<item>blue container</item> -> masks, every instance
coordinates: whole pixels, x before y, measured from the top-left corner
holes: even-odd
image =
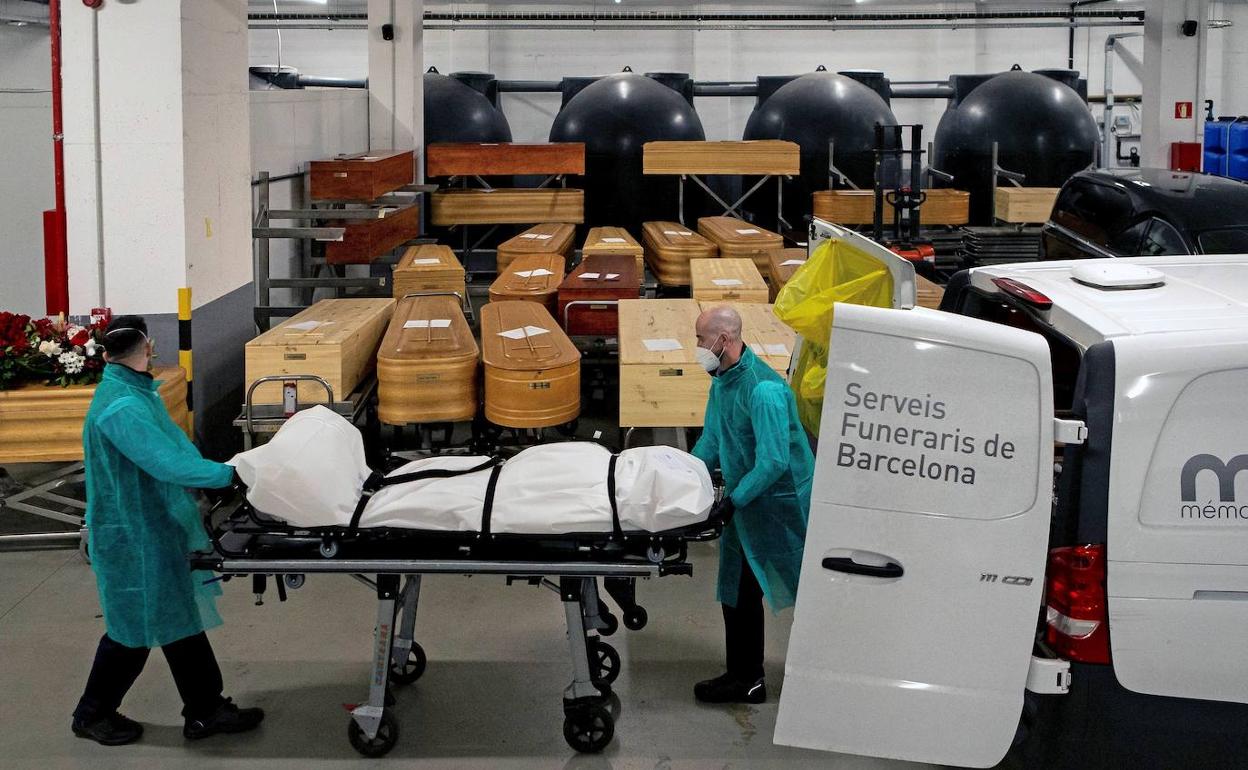
[[[1228,162],[1230,139],[1230,128],[1234,122],[1234,118],[1219,118],[1217,121],[1206,121],[1204,135],[1204,163],[1203,168],[1205,173],[1226,176],[1228,172]]]
[[[1227,176],[1241,180],[1248,180],[1248,119],[1240,118],[1230,125],[1227,158]]]

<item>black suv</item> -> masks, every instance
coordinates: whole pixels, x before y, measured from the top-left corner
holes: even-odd
[[[1048,223],[1044,224],[1040,254],[1046,260],[1194,254],[1248,254],[1248,184],[1227,178],[1196,173],[1145,168],[1080,172],[1069,180],[1061,190]]]

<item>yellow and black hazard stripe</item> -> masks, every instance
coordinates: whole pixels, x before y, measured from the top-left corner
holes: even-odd
[[[179,349],[179,365],[185,371],[187,384],[186,397],[188,412],[188,419],[193,430],[194,422],[193,373],[191,311],[191,288],[187,287],[178,289],[178,327]]]

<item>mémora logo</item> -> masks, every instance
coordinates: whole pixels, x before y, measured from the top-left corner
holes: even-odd
[[[1180,514],[1182,519],[1239,519],[1248,520],[1248,503],[1237,505],[1235,490],[1236,479],[1239,473],[1248,469],[1248,455],[1239,455],[1226,462],[1211,454],[1199,454],[1192,457],[1184,464],[1180,477],[1181,509]],[[1213,500],[1206,501],[1203,505],[1197,501],[1196,486],[1197,478],[1202,471],[1212,471],[1218,480],[1219,504],[1215,505]]]

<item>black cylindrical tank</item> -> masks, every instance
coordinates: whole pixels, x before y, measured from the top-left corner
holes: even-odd
[[[512,138],[510,126],[505,116],[480,92],[455,77],[442,75],[436,72],[428,72],[423,76],[424,96],[424,128],[426,145],[438,142],[509,142]]]
[[[581,89],[555,117],[549,136],[551,142],[585,142],[587,176],[570,181],[586,189],[586,223],[590,225],[616,225],[639,231],[641,222],[651,219],[673,219],[676,215],[676,181],[671,177],[643,177],[642,172],[642,147],[645,142],[663,140],[705,140],[703,127],[693,107],[680,93],[648,77],[630,72],[603,77]]]
[[[1060,187],[1070,176],[1092,164],[1099,132],[1085,102],[1070,87],[1050,76],[1012,70],[978,85],[942,118],[935,136],[933,166],[955,176],[951,186],[971,192],[971,223],[988,224],[991,218],[992,176],[991,160],[993,143],[998,143],[1000,167],[1026,175],[1025,186]]]
[[[812,192],[829,188],[829,141],[833,143],[834,161],[837,168],[859,186],[869,188],[873,185],[875,134],[875,125],[896,125],[897,121],[890,108],[875,90],[847,76],[828,72],[816,72],[803,75],[782,86],[751,114],[744,131],[745,140],[778,139],[796,142],[801,148],[801,175],[785,183],[785,217],[790,224],[800,228],[803,216],[810,211]],[[774,196],[765,196],[760,192],[749,207],[766,222],[775,210]]]

